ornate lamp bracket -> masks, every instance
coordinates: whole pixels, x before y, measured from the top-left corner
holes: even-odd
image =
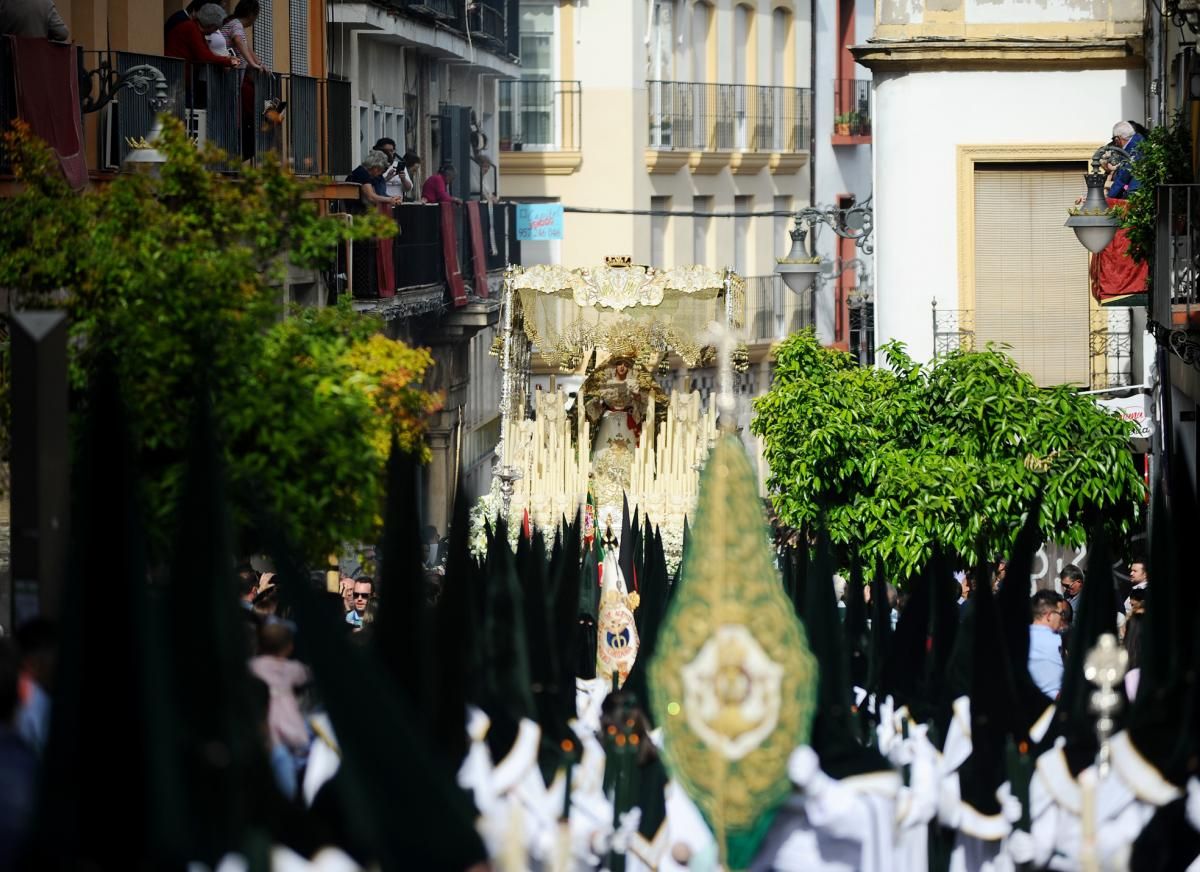
[[[826,225],[841,238],[852,240],[866,254],[873,253],[873,243],[870,238],[873,230],[873,211],[869,199],[861,205],[853,205],[844,209],[833,206],[812,206],[799,210],[795,215],[795,225],[797,230],[822,224]]]
[[[164,74],[156,67],[146,64],[133,66],[123,74],[116,72],[107,55],[102,57],[98,69],[81,71],[81,84],[86,83],[86,92],[81,101],[82,112],[86,114],[95,112],[107,105],[123,90],[128,89],[139,96],[147,97],[156,115],[164,111],[170,103],[168,83]],[[96,85],[91,84],[94,78]]]

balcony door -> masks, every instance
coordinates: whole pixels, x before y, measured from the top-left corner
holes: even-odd
[[[500,136],[503,147],[518,147],[529,150],[552,150],[561,147],[561,120],[558,116],[559,103],[555,70],[555,2],[522,2],[521,8],[520,33],[522,72],[520,81],[514,87],[501,89],[500,120]]]
[[[1090,381],[1090,301],[1087,252],[1063,226],[1065,207],[1078,196],[1081,166],[1074,164],[974,164],[974,201],[975,314],[976,348],[991,342],[1009,344],[1008,352],[1040,386],[1067,383],[1087,386]]]
[[[746,4],[739,4],[734,7],[734,50],[733,69],[734,85],[728,89],[728,115],[731,128],[728,140],[718,147],[745,151],[749,146],[749,85],[754,79],[752,67],[757,61],[752,50],[754,19],[754,9]]]

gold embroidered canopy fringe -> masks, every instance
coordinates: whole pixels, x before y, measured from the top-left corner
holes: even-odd
[[[635,265],[570,269],[555,265],[538,265],[511,271],[508,278],[519,306],[523,331],[548,364],[573,372],[594,348],[639,359],[647,364],[674,351],[690,368],[702,365],[705,344],[702,338],[710,321],[725,321],[737,329],[744,322],[745,282],[740,276],[700,265],[683,266],[665,270]]]

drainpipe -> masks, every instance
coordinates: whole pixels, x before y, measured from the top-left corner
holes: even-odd
[[[1156,3],[1152,3],[1147,5],[1146,30],[1146,55],[1147,59],[1146,108],[1148,126],[1153,127],[1161,125],[1166,121],[1165,112],[1166,83],[1164,77],[1166,53],[1167,48],[1164,21]]]
[[[810,103],[809,182],[809,205],[815,205],[815,177],[817,100],[817,17],[819,0],[812,0],[810,18],[810,38],[811,42],[810,55]]]

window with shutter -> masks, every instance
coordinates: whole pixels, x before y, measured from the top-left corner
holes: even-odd
[[[1089,346],[1090,312],[1087,253],[1070,232],[1062,232],[1066,206],[1078,196],[1081,167],[1074,164],[976,164],[974,174],[975,196],[975,308],[976,348],[982,348],[987,342],[1006,343],[1013,358],[1041,386],[1068,383],[1087,385],[1090,377]]]
[[[309,67],[308,0],[289,0],[290,20],[289,24],[291,67],[291,72],[300,75],[309,75]]]
[[[274,41],[273,12],[271,2],[261,4],[260,13],[253,27],[253,49],[259,60],[267,70],[274,70]]]

